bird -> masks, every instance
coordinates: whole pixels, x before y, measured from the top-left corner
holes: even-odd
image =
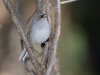
[[[33,44],[41,44],[45,42],[47,40],[48,40],[49,37],[51,32],[51,28],[49,23],[47,19],[47,14],[37,14],[32,20],[32,22],[29,28],[29,30],[27,34],[32,45]],[[26,50],[25,46],[23,50],[23,51],[20,56],[18,60],[18,63],[20,61],[24,61],[28,53]]]

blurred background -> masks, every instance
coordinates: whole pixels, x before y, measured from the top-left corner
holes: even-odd
[[[58,45],[57,52],[57,56],[59,59],[61,74],[62,75],[100,75],[100,0],[76,0],[78,1],[66,4],[61,5],[61,17],[62,15],[61,22],[61,33]],[[27,75],[23,62],[19,62],[18,64],[17,60],[18,58],[21,53],[21,49],[20,38],[18,34],[15,26],[13,22],[12,21],[11,16],[8,12],[3,4],[2,0],[0,0],[0,75]],[[31,15],[34,11],[35,9],[34,0],[20,0],[19,12],[20,12],[23,22],[25,22]],[[52,7],[51,13],[53,13],[54,8]],[[12,4],[13,3],[15,2],[12,0]],[[52,19],[53,21],[53,17],[52,15]]]

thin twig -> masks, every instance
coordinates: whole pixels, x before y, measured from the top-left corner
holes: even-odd
[[[41,75],[41,73],[39,69],[38,71],[39,67],[39,63],[37,59],[35,54],[34,49],[30,43],[30,41],[29,43],[24,32],[21,27],[21,24],[14,9],[13,8],[12,4],[11,4],[10,0],[3,0],[4,4],[5,5],[7,9],[10,13],[12,17],[13,22],[16,24],[16,27],[20,36],[24,42],[30,57],[32,63],[35,68],[35,70],[37,74],[37,75]]]
[[[49,60],[50,64],[49,62],[47,70],[46,75],[51,75],[51,72],[55,63],[56,63],[56,59],[55,61],[56,57],[56,53],[57,45],[60,33],[60,25],[61,19],[60,6],[60,1],[59,0],[55,0],[55,12],[56,10],[55,17],[55,29],[54,36],[51,49],[50,48]],[[56,73],[56,75],[57,75],[57,74]]]
[[[41,62],[41,63],[43,70],[46,65],[46,63],[48,56],[48,48],[49,42],[46,42],[45,45],[46,45],[43,49],[43,56]]]
[[[18,0],[14,0],[15,2],[15,10],[17,14],[20,21],[21,21],[21,18],[18,10],[19,8],[19,1]]]
[[[66,0],[68,1],[63,1],[59,3],[62,4],[73,2],[78,0]]]
[[[28,64],[29,58],[26,58],[24,64],[25,62],[25,67],[26,71],[32,75],[36,75],[34,71],[35,70],[32,70],[30,69]]]
[[[64,4],[76,1],[78,0],[68,0],[66,1],[61,1],[60,4]],[[55,4],[49,4],[50,7],[55,6]]]
[[[37,14],[41,13],[41,9],[39,8],[41,8],[40,4],[41,6],[41,1],[43,0],[35,0],[35,2],[36,10]]]
[[[29,26],[28,24],[33,17],[35,16],[36,12],[36,10],[29,18],[26,22],[25,25],[25,32],[27,35],[28,29],[30,28],[30,24]]]
[[[18,18],[21,24],[21,26],[25,33],[25,25],[22,20],[21,16],[19,12],[19,1],[18,0],[14,0],[15,2],[15,10]]]

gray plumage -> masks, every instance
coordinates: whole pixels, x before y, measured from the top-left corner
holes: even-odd
[[[32,44],[41,44],[47,40],[49,38],[51,30],[50,31],[50,26],[47,20],[46,15],[47,14],[39,14],[35,16],[32,21],[32,25],[30,26],[30,30],[29,37]],[[24,61],[27,55],[27,52],[25,47],[24,49],[18,60],[18,61],[22,61],[20,60]]]

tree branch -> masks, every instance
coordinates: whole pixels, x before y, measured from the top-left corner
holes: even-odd
[[[78,0],[66,0],[68,1],[64,1],[60,2],[60,4],[64,4],[76,1]]]
[[[43,56],[41,62],[42,68],[45,69],[45,66],[48,64],[46,62],[48,58],[48,47],[49,43],[48,42],[44,43],[47,45],[43,48]]]
[[[23,30],[22,31],[20,20],[18,18],[17,14],[13,8],[12,4],[11,4],[10,0],[3,0],[4,4],[5,5],[7,9],[10,13],[12,17],[12,19],[15,24],[19,34],[22,39],[23,40],[28,52],[32,63],[35,68],[35,70],[37,74],[37,75],[41,75],[41,73],[39,69],[39,63],[37,59],[35,54],[34,49],[26,37],[26,36]]]
[[[32,18],[36,15],[36,10],[28,19],[25,24],[25,33],[27,33],[30,26],[29,24],[28,26],[28,24]]]
[[[55,28],[53,41],[51,47],[49,51],[50,51],[49,56],[49,60],[50,64],[49,62],[47,70],[46,75],[51,75],[52,72],[51,72],[53,68],[53,65],[54,67],[57,61],[56,60],[56,53],[57,45],[60,33],[60,26],[61,18],[60,5],[60,0],[55,0]],[[54,75],[59,75],[59,73],[57,73]],[[56,71],[57,71],[57,70],[56,69]]]

